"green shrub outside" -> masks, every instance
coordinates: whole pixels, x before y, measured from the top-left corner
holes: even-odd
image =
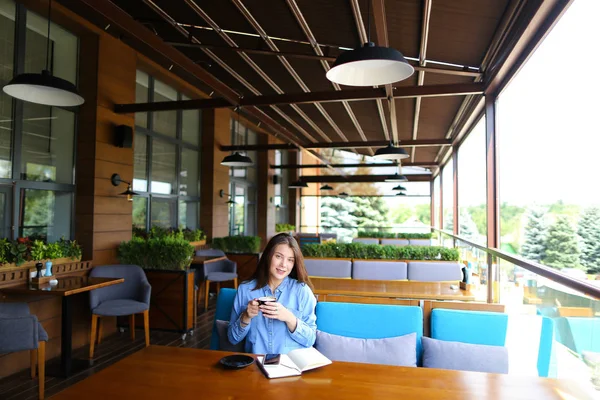
[[[276,224],[275,228],[276,232],[295,232],[296,228],[295,229],[295,225],[289,224]]]
[[[359,230],[357,234],[357,238],[382,238],[386,239],[390,238],[405,239],[431,239],[434,233],[399,233],[383,232],[375,231]]]
[[[213,238],[211,246],[212,248],[219,249],[225,252],[252,253],[256,253],[260,252],[261,238],[257,236],[225,236],[227,237]]]
[[[19,266],[28,261],[37,261],[50,260],[60,258],[69,258],[74,260],[80,258],[82,254],[81,248],[76,242],[62,238],[58,241],[54,243],[46,243],[45,241],[28,237],[21,237],[16,240],[0,239],[0,264],[14,264]]]
[[[458,249],[454,249],[435,246],[400,246],[354,243],[342,244],[332,243],[324,244],[307,244],[302,249],[304,257],[329,258],[375,259],[400,260],[424,260],[455,261],[459,261],[459,253]]]
[[[140,237],[145,239],[154,238],[171,237],[184,239],[189,242],[194,242],[206,239],[205,233],[200,229],[190,230],[192,229],[165,228],[157,226],[152,227],[150,231],[146,231],[145,229],[133,226],[132,231],[133,237]]]
[[[146,239],[135,236],[128,242],[122,242],[118,249],[118,256],[121,263],[137,265],[145,269],[170,270],[182,270],[190,265],[195,251],[193,246],[186,240],[180,237],[166,236]]]

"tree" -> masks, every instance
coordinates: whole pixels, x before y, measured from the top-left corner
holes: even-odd
[[[579,221],[577,232],[580,238],[581,249],[580,260],[581,265],[590,273],[600,273],[600,209],[595,207],[585,209]]]
[[[554,223],[550,228],[547,236],[545,257],[542,262],[546,265],[556,269],[571,268],[581,268],[579,261],[579,250],[577,242],[577,238],[575,232],[566,216],[559,215]]]
[[[356,207],[352,201],[346,198],[334,197],[325,197],[322,201],[320,209],[321,211],[321,226],[333,232],[337,233],[339,239],[347,237],[351,238],[357,231],[354,227],[356,226],[356,218],[352,213]]]
[[[414,211],[414,215],[416,216],[419,221],[427,225],[431,225],[430,206],[429,204],[417,204],[415,207]]]
[[[539,207],[533,206],[528,211],[527,220],[527,224],[525,228],[525,240],[521,248],[520,254],[525,258],[532,261],[539,262],[544,258],[546,247],[547,226],[544,220],[545,216],[544,210]]]
[[[356,196],[349,199],[356,205],[354,209],[351,213],[356,219],[357,227],[373,227],[386,226],[388,225],[387,220],[388,208],[384,201],[379,197]]]
[[[470,214],[466,210],[462,209],[459,215],[459,236],[463,237],[466,239],[471,239],[475,240],[478,238],[479,234],[477,227]]]

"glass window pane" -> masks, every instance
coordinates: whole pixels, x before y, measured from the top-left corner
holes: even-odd
[[[156,198],[152,198],[151,203],[151,222],[150,226],[158,226],[166,228],[170,228],[175,226],[175,213],[176,201],[169,199]]]
[[[183,141],[196,145],[200,145],[201,125],[201,110],[182,110],[182,137]],[[189,100],[190,98],[182,94],[182,100]]]
[[[245,235],[245,208],[246,202],[245,189],[242,187],[236,187],[235,190],[234,202],[235,200],[234,210],[235,216],[233,230],[233,235]]]
[[[195,196],[199,196],[199,161],[198,163],[199,153],[196,151],[183,148],[182,153],[182,163],[180,177],[180,195]]]
[[[184,229],[189,229],[193,230],[199,228],[199,202],[193,201],[179,200],[179,228]]]
[[[134,137],[134,167],[133,190],[137,191],[148,192],[147,183],[147,136],[139,133],[136,133]]]
[[[146,224],[147,206],[148,199],[144,197],[134,196],[133,199],[133,209],[132,213],[133,217],[133,226],[144,229],[146,228]]]
[[[10,81],[13,77],[14,41],[15,21],[15,3],[10,0],[0,0],[0,87],[2,87]],[[12,178],[12,99],[12,98],[0,90],[0,178]]]
[[[53,75],[61,78],[73,83],[77,82],[78,50],[78,38],[55,23],[51,23],[50,36],[51,41],[50,46],[50,69]],[[30,73],[39,73],[46,68],[47,40],[47,19],[32,12],[28,11],[27,16],[26,44],[25,49],[25,72]]]
[[[451,157],[446,164],[442,171],[443,199],[443,229],[451,232],[453,228],[453,161]]]
[[[149,79],[149,75],[142,71],[138,70],[136,72],[136,103],[148,103]],[[139,112],[135,114],[135,125],[140,127],[147,128],[147,119],[148,117],[146,112]]]
[[[23,121],[21,177],[27,180],[73,184],[73,162],[75,127],[75,113],[63,109],[26,102],[23,105]]]
[[[20,218],[19,232],[19,236],[24,237],[33,235],[49,242],[54,242],[58,240],[62,237],[71,238],[72,193],[68,192],[49,191],[45,190],[22,189],[21,194],[23,205]]]
[[[177,111],[162,111],[160,112],[153,112],[153,131],[161,133],[172,137],[176,137],[176,132],[177,128],[176,124],[177,118]],[[154,95],[153,102],[172,101],[177,99],[177,91],[169,86],[155,79],[154,84]]]
[[[440,195],[440,176],[438,175],[434,180],[434,220],[432,226],[437,227],[435,228],[441,229],[439,221],[440,213],[441,196]]]
[[[155,139],[153,139],[152,152],[152,171],[151,192],[163,194],[175,194],[174,190],[176,182],[176,146],[166,142]]]

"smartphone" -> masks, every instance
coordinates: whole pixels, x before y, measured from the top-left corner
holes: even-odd
[[[266,354],[264,359],[263,364],[268,365],[278,365],[280,361],[280,354]]]

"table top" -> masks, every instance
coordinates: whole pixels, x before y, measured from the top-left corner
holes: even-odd
[[[225,256],[194,256],[192,260],[191,266],[192,265],[201,265],[209,263],[227,259],[227,257]]]
[[[450,300],[471,301],[475,301],[475,295],[467,290],[460,289],[458,282],[435,282],[401,281],[367,280],[328,278],[311,278],[316,294],[332,295],[334,294],[373,297],[401,298],[425,300]],[[458,289],[451,289],[450,285],[456,285]]]
[[[572,381],[459,371],[339,362],[314,370],[308,371],[299,376],[269,380],[263,375],[256,363],[240,370],[225,370],[218,365],[219,359],[231,353],[198,349],[156,346],[150,346],[130,356],[53,396],[51,400],[108,399],[176,399],[180,400],[215,399],[253,399],[269,400],[296,399],[375,399],[379,400],[466,399],[592,399],[591,395]]]
[[[38,287],[28,284],[30,283],[0,289],[0,291],[9,293],[26,294],[44,294],[58,296],[67,296],[117,284],[124,282],[124,278],[105,278],[95,277],[74,276],[70,277],[58,277],[58,285],[52,285],[46,284]]]

